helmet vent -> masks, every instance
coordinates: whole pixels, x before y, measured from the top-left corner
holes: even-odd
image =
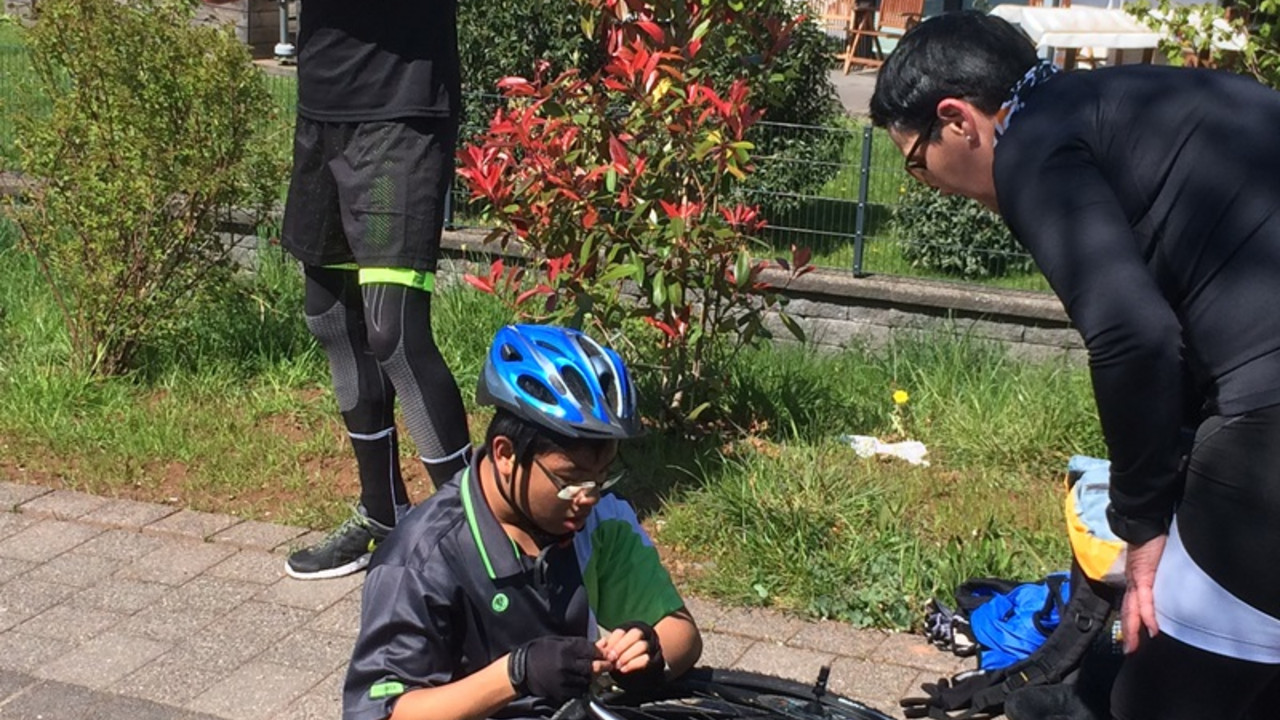
[[[561,369],[561,374],[572,396],[580,403],[589,407],[593,405],[591,391],[588,385],[578,370],[570,366]]]
[[[535,379],[527,375],[520,375],[517,380],[517,385],[526,393],[543,403],[549,405],[556,405],[558,404],[554,393],[542,383]]]
[[[599,380],[604,391],[607,404],[612,409],[616,409],[619,405],[619,401],[616,382],[612,371],[606,370],[599,375]]]
[[[512,345],[509,342],[502,345],[500,352],[502,360],[508,362],[524,360],[521,353]]]
[[[564,352],[563,349],[543,340],[538,340],[534,342],[538,347],[551,353],[555,356],[564,356]]]

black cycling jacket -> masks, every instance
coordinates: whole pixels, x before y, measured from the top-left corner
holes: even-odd
[[[1127,66],[1059,75],[1032,90],[995,149],[995,180],[1000,212],[1047,277],[1086,342],[1098,409],[1112,464],[1112,527],[1125,540],[1141,542],[1165,531],[1181,488],[1179,427],[1196,425],[1200,414],[1235,414],[1280,403],[1280,95],[1248,78],[1222,72],[1146,66]]]

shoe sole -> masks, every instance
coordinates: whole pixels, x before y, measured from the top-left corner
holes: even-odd
[[[370,552],[353,561],[338,567],[310,572],[296,571],[286,559],[285,568],[287,575],[295,579],[304,580],[314,580],[338,578],[353,574],[366,568],[369,563],[371,556]]]

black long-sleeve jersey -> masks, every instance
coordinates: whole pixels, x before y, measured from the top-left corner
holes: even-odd
[[[1138,543],[1165,531],[1179,493],[1180,426],[1196,424],[1187,407],[1204,414],[1231,415],[1280,403],[1280,94],[1248,78],[1216,71],[1144,66],[1129,66],[1060,75],[1031,90],[995,149],[995,181],[1000,212],[1047,277],[1086,342],[1100,418],[1112,462],[1112,527],[1124,538]]]

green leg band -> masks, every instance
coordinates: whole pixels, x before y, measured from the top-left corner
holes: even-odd
[[[429,293],[433,292],[435,283],[435,274],[431,272],[420,271],[404,268],[359,268],[358,281],[360,285],[377,284],[390,284],[401,285],[425,291]]]

